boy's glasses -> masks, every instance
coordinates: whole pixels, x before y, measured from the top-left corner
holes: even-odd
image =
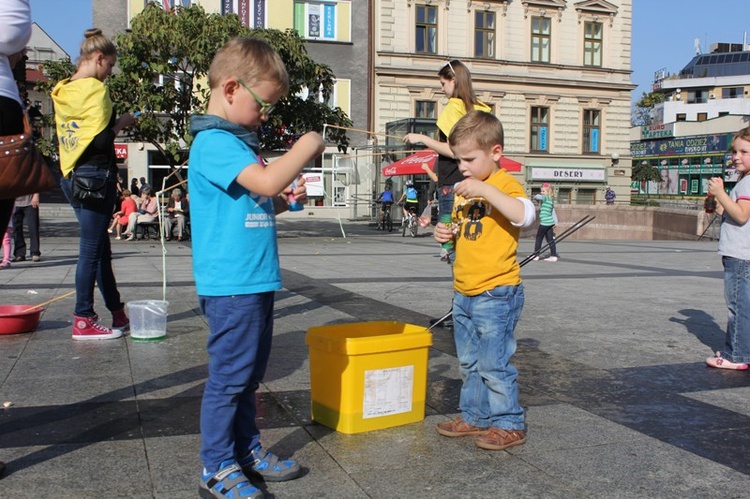
[[[238,78],[237,80],[243,88],[244,88],[248,91],[260,106],[260,115],[268,115],[272,112],[275,107],[275,104],[268,103],[264,101],[247,86],[242,80]]]

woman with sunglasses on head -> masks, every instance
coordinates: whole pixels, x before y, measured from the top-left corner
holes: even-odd
[[[458,164],[447,142],[451,129],[468,111],[473,109],[490,113],[491,108],[478,100],[474,92],[471,80],[471,74],[468,68],[458,60],[451,60],[441,68],[438,74],[442,90],[448,98],[448,102],[437,118],[438,132],[437,140],[423,134],[409,133],[403,139],[406,143],[414,144],[421,143],[438,153],[437,166],[437,178],[438,205],[440,215],[450,215],[453,208],[454,192],[454,185],[464,179],[458,168]],[[449,262],[453,260],[446,249],[441,256]]]

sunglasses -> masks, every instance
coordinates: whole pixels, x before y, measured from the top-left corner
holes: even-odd
[[[451,61],[447,61],[447,65],[450,69],[454,76],[455,78],[456,74],[456,73],[451,63]]]
[[[269,115],[274,109],[276,104],[268,103],[264,101],[247,86],[242,80],[238,78],[237,80],[240,84],[243,87],[247,90],[260,106],[260,115]]]

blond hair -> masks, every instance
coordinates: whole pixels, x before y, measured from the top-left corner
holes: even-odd
[[[227,42],[215,55],[208,72],[209,85],[211,89],[217,88],[227,79],[233,77],[241,79],[248,87],[264,81],[276,83],[284,96],[289,91],[289,78],[285,65],[276,51],[266,42],[258,39],[248,38],[236,38]]]
[[[731,143],[732,152],[736,151],[734,150],[734,144],[736,140],[741,139],[750,142],[750,127],[747,127],[740,130],[733,135]],[[740,173],[740,179],[744,178],[747,174],[747,172]]]
[[[498,118],[489,113],[474,110],[469,112],[459,120],[453,128],[448,139],[450,146],[454,146],[471,141],[474,141],[481,150],[489,150],[497,144],[504,148],[504,132],[502,124]]]
[[[117,49],[113,42],[103,35],[101,29],[93,28],[85,31],[84,36],[85,38],[80,47],[80,57],[79,62],[87,60],[94,54],[98,52],[103,54],[105,56],[117,56]]]

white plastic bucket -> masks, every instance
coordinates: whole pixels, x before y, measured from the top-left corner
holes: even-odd
[[[148,341],[163,339],[166,335],[167,314],[168,302],[159,300],[140,300],[127,303],[130,323],[130,335],[133,340]]]

